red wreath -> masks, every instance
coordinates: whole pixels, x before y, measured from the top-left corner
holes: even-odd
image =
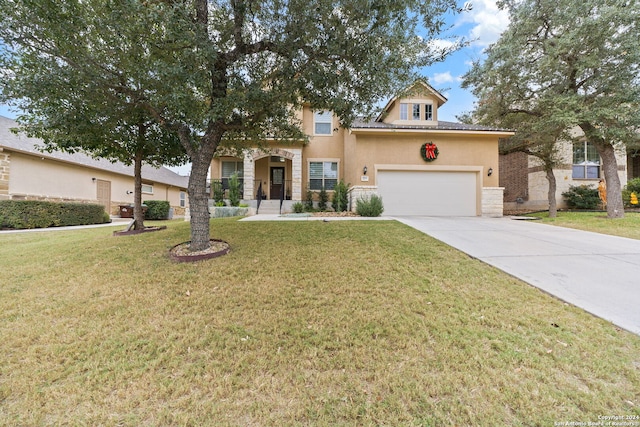
[[[421,154],[423,159],[428,162],[433,161],[438,158],[439,151],[436,145],[435,144],[431,142],[427,142],[421,146]]]

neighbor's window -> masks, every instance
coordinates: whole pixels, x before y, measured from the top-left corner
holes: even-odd
[[[408,120],[408,104],[406,103],[401,103],[400,106],[400,120]]]
[[[596,179],[600,177],[600,158],[594,144],[585,141],[573,144],[573,155],[572,178],[577,179]]]
[[[332,135],[332,113],[330,112],[318,111],[314,113],[314,134],[319,135]]]
[[[149,194],[153,194],[153,185],[149,184],[142,184],[141,187],[141,192],[144,193]]]
[[[421,120],[420,108],[420,104],[413,104],[412,113],[412,120]]]
[[[324,187],[325,190],[333,190],[337,184],[338,172],[338,162],[310,162],[309,167],[309,176],[310,190],[320,190]]]
[[[179,198],[180,196],[179,205],[181,207],[186,207],[186,192],[182,191],[180,191]]]
[[[425,120],[433,120],[433,106],[430,104],[425,104]]]

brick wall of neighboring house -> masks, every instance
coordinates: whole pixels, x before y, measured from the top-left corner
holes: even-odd
[[[10,154],[4,151],[0,147],[0,200],[9,198],[9,184],[10,162]]]
[[[528,198],[528,177],[529,167],[527,154],[520,152],[515,152],[505,155],[499,155],[499,166],[500,170],[499,185],[504,188],[504,202],[515,202],[519,199],[526,201]]]

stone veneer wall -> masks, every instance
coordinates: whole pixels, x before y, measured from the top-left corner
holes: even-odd
[[[0,200],[10,198],[9,193],[9,185],[10,163],[10,155],[8,152],[4,152],[3,148],[0,148]]]
[[[366,198],[372,194],[377,194],[377,186],[351,186],[349,196],[350,209],[352,212],[356,212],[357,200],[362,197]],[[384,205],[384,199],[383,202]]]
[[[481,206],[482,216],[487,217],[503,217],[503,207],[504,187],[484,187],[482,190],[482,199]]]

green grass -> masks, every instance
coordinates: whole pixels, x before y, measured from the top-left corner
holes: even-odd
[[[188,223],[173,221],[165,231],[115,238],[109,228],[72,231],[0,235],[0,425],[249,426],[335,426],[550,425],[565,421],[596,422],[601,415],[640,415],[640,338],[562,302],[410,228],[395,222],[311,222],[241,223],[231,219],[212,220],[212,236],[230,241],[232,253],[213,260],[188,264],[171,263],[167,257],[168,248],[188,239]]]
[[[606,212],[558,212],[557,218],[549,218],[548,212],[531,214],[531,216],[541,217],[544,223],[565,227],[578,229],[636,239],[640,239],[640,213],[636,212],[626,212],[624,218],[614,219],[608,218]]]

